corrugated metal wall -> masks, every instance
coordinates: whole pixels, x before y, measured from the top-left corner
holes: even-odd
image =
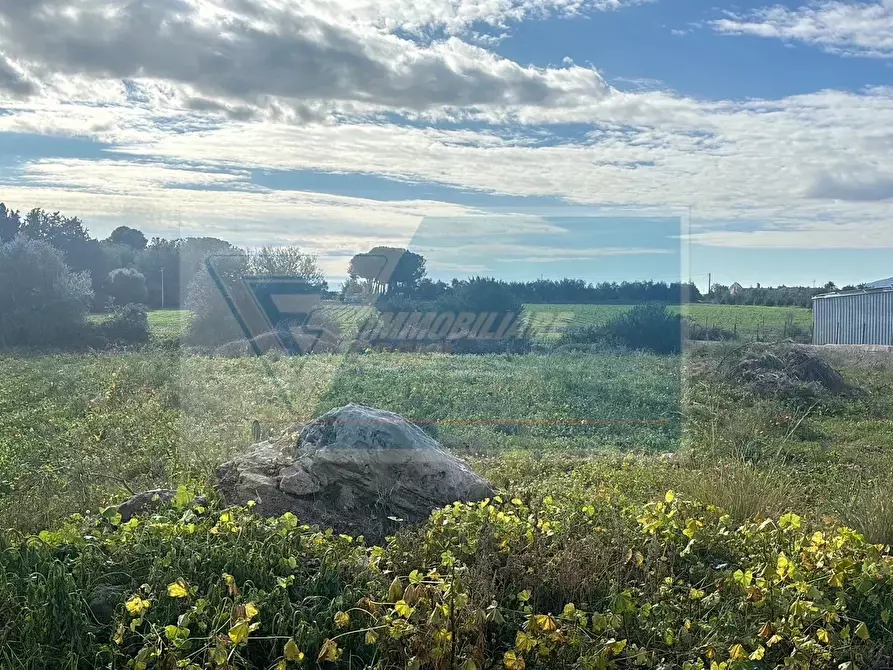
[[[814,321],[813,340],[814,344],[854,344],[893,345],[893,289],[844,295],[814,298],[813,303]]]

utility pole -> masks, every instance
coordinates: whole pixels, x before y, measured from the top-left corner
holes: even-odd
[[[164,309],[164,271],[163,266],[160,270],[161,274],[161,309]]]
[[[712,273],[708,273],[708,278],[707,297],[709,298],[711,294],[712,288]]]

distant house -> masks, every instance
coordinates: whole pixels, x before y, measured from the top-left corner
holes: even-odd
[[[729,288],[730,296],[735,296],[739,294],[743,289],[743,288],[738,282],[734,282]]]

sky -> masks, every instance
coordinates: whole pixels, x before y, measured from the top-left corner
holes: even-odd
[[[23,211],[36,206],[81,217],[94,236],[103,237],[120,224],[139,228],[150,236],[214,235],[247,247],[288,244],[318,254],[331,278],[343,275],[349,256],[381,244],[409,247],[429,258],[430,275],[440,278],[485,274],[514,279],[573,276],[593,281],[644,279],[774,285],[871,282],[893,272],[893,0],[744,3],[651,0],[0,0],[0,201]]]

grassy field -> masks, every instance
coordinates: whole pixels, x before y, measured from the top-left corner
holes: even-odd
[[[31,669],[104,667],[277,670],[306,666],[456,669],[637,668],[888,668],[893,647],[893,560],[893,516],[893,361],[881,354],[828,353],[853,390],[839,396],[763,396],[727,378],[722,365],[742,347],[737,343],[694,348],[685,358],[613,353],[534,356],[375,353],[353,356],[212,358],[161,351],[90,355],[0,356],[0,525],[12,528],[0,533],[0,668]],[[270,433],[350,401],[391,409],[419,422],[499,488],[500,496],[485,503],[450,506],[378,547],[301,525],[294,517],[264,520],[246,509],[225,508],[206,484],[216,465],[249,444],[254,418]],[[104,507],[137,490],[179,486],[175,506],[126,523]],[[196,491],[208,497],[202,507],[187,508]]]
[[[154,310],[149,313],[149,323],[151,332],[153,337],[162,338],[168,338],[177,337],[183,334],[188,327],[191,317],[191,313],[186,310]]]
[[[352,401],[390,409],[425,424],[435,424],[440,438],[467,452],[485,453],[512,448],[669,451],[675,448],[679,436],[680,359],[654,356],[455,357],[418,354],[379,354],[355,356],[272,357],[231,359],[155,354],[120,356],[50,356],[25,359],[0,358],[0,506],[0,517],[7,523],[35,511],[23,501],[47,498],[38,526],[80,508],[94,509],[127,490],[175,483],[209,474],[213,467],[249,443],[252,420],[258,420],[266,430],[280,430]]]
[[[782,339],[792,324],[806,332],[812,332],[812,312],[806,308],[701,304],[691,304],[681,308],[684,314],[702,326],[717,326],[737,333],[744,339]],[[525,306],[528,320],[539,338],[547,340],[571,326],[593,326],[600,325],[630,309],[632,305],[554,305],[530,304]],[[150,327],[154,338],[175,337],[184,333],[189,324],[190,314],[184,310],[156,310],[149,313]],[[343,334],[354,335],[373,311],[368,307],[328,303],[323,305],[324,311],[339,323]],[[678,312],[680,308],[670,308]]]
[[[792,323],[810,333],[812,328],[812,311],[807,308],[730,305],[699,303],[669,309],[683,314],[702,326],[717,326],[737,333],[744,339],[781,339]],[[629,309],[630,305],[532,305],[524,305],[528,317],[535,330],[541,333],[559,332],[564,328],[574,326],[599,326]]]

